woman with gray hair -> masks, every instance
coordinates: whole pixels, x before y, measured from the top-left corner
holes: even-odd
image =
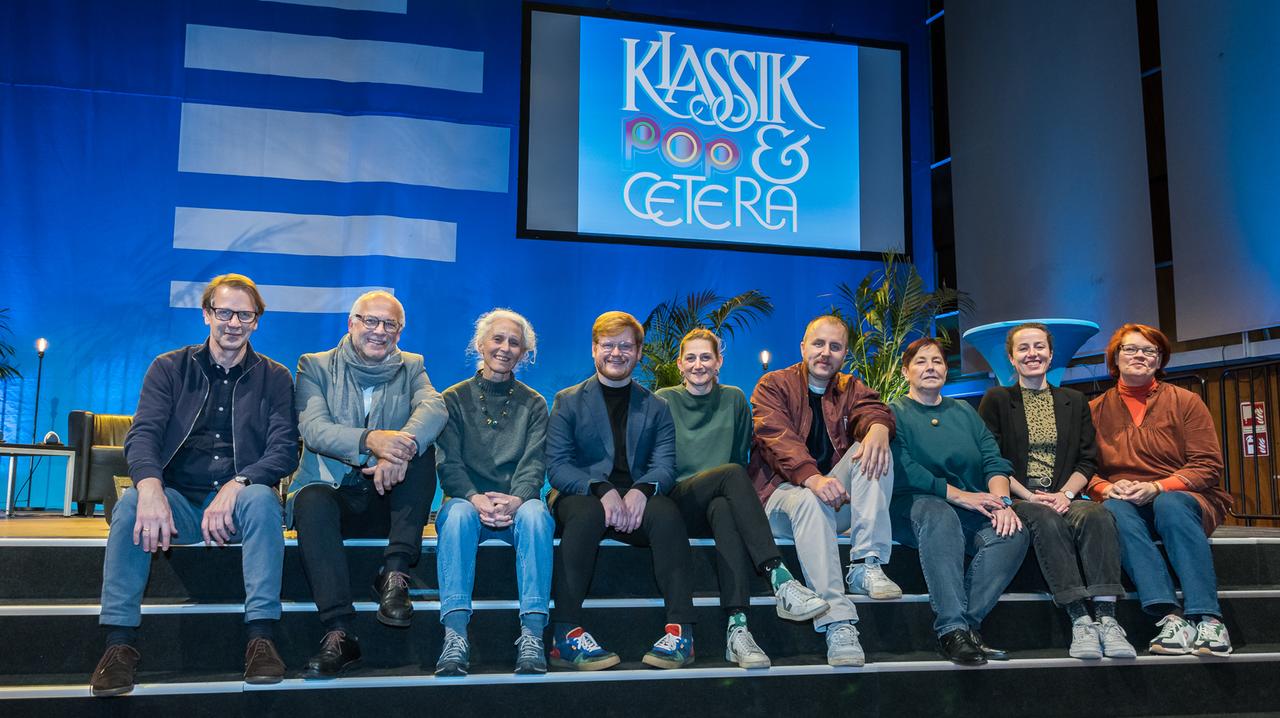
[[[546,663],[542,638],[548,619],[554,523],[541,497],[545,473],[544,448],[548,416],[547,402],[541,395],[513,377],[517,368],[532,359],[536,350],[536,334],[526,318],[508,309],[496,309],[479,316],[468,352],[478,355],[476,375],[447,389],[443,394],[449,418],[437,441],[437,470],[447,499],[437,516],[438,551],[437,555],[441,620],[445,627],[444,645],[436,667],[437,676],[464,676],[469,668],[469,643],[467,637],[478,542],[496,538],[515,546],[519,599],[520,636],[516,641],[516,674],[546,673]]]

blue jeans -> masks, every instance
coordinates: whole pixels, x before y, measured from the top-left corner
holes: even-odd
[[[438,538],[437,563],[442,619],[449,612],[461,610],[470,614],[478,543],[483,540],[498,539],[515,547],[520,613],[548,613],[553,554],[554,522],[545,504],[539,499],[526,500],[518,508],[511,526],[501,529],[493,529],[482,524],[477,509],[467,500],[453,497],[444,504],[437,515],[436,526]]]
[[[281,613],[280,593],[284,548],[281,503],[271,487],[256,484],[247,486],[239,492],[233,512],[236,535],[241,545],[243,579],[246,596],[244,621],[264,619],[279,620]],[[121,497],[113,512],[104,561],[100,624],[117,626],[138,627],[141,621],[141,604],[153,557],[133,542],[133,531],[136,518],[138,492],[132,488]],[[201,524],[205,510],[216,494],[211,493],[203,505],[193,504],[175,489],[164,488],[177,533],[171,540],[171,544],[197,544],[203,541]]]
[[[1155,543],[1155,537],[1160,538],[1181,584],[1185,601],[1184,612],[1192,616],[1208,615],[1221,618],[1216,578],[1210,546],[1203,529],[1200,508],[1192,495],[1186,492],[1173,491],[1158,494],[1150,504],[1141,507],[1123,500],[1108,499],[1103,504],[1115,517],[1119,534],[1122,565],[1137,587],[1142,608],[1151,615],[1163,615],[1179,605],[1168,566]]]
[[[894,524],[894,538],[900,543],[917,549],[935,616],[934,628],[936,635],[941,636],[955,630],[978,628],[993,608],[1021,565],[1029,546],[1028,530],[1024,529],[1007,537],[998,536],[989,519],[975,512],[951,505],[944,498],[919,493],[910,497],[910,525]],[[963,562],[966,554],[973,557],[966,572]]]

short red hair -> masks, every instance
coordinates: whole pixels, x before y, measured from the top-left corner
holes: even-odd
[[[592,343],[597,343],[601,337],[616,335],[628,329],[633,332],[635,342],[641,346],[644,341],[645,331],[641,323],[633,316],[628,313],[620,311],[610,311],[602,314],[593,322],[592,333]]]
[[[1125,336],[1130,333],[1137,333],[1157,347],[1160,352],[1160,361],[1159,368],[1155,374],[1157,378],[1163,378],[1165,374],[1164,369],[1170,360],[1172,351],[1172,344],[1165,334],[1158,329],[1150,326],[1138,323],[1126,323],[1117,329],[1110,338],[1106,350],[1106,365],[1111,376],[1119,380],[1118,355]]]

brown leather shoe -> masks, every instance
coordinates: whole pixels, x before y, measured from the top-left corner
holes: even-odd
[[[273,684],[278,683],[283,679],[286,668],[272,641],[265,638],[254,638],[248,642],[246,650],[244,682],[251,684]]]
[[[133,691],[136,666],[140,659],[140,653],[130,645],[119,644],[108,647],[96,667],[91,678],[92,695],[96,697],[107,697],[125,694]]]

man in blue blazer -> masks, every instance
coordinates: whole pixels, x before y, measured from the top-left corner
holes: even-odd
[[[597,317],[591,332],[596,375],[557,394],[550,416],[545,447],[551,485],[557,494],[552,503],[561,539],[553,572],[553,632],[552,665],[580,670],[600,670],[619,664],[619,656],[602,648],[582,626],[582,606],[593,576],[599,542],[605,537],[651,549],[655,574],[667,607],[667,623],[664,634],[642,658],[645,664],[661,668],[679,668],[693,663],[691,555],[684,521],[676,505],[667,495],[675,482],[675,428],[669,409],[663,401],[631,379],[643,345],[644,329],[632,315],[614,310]]]

